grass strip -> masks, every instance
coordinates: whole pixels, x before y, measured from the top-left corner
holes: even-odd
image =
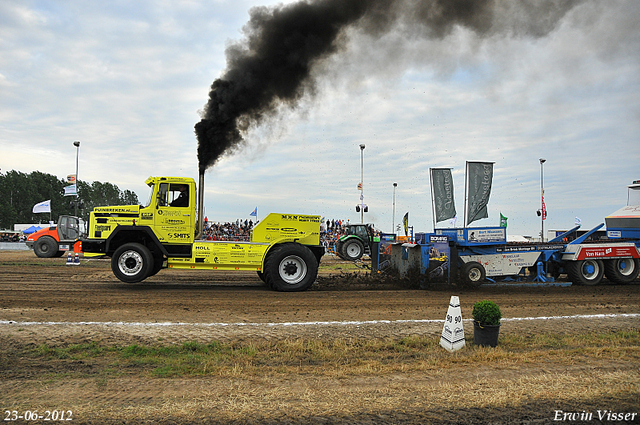
[[[169,345],[146,345],[110,346],[97,342],[55,347],[44,345],[13,352],[11,356],[12,369],[20,368],[20,363],[34,362],[45,369],[50,366],[53,373],[75,373],[104,374],[121,373],[155,377],[222,376],[273,376],[294,373],[315,376],[343,377],[361,375],[375,375],[414,371],[426,371],[446,369],[466,365],[510,368],[522,363],[552,363],[564,365],[578,364],[582,361],[640,361],[640,331],[626,331],[607,333],[586,333],[573,335],[545,334],[530,336],[509,335],[501,338],[498,348],[477,347],[468,339],[466,348],[450,354],[439,346],[439,340],[432,337],[407,337],[399,339],[295,339],[270,342],[218,342],[204,343],[193,341]],[[79,368],[79,364],[88,368]]]

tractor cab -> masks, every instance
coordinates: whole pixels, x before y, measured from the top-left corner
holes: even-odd
[[[336,242],[336,254],[341,258],[348,261],[356,261],[362,258],[365,254],[370,255],[373,242],[380,239],[375,236],[372,224],[349,224],[346,229],[346,233]]]

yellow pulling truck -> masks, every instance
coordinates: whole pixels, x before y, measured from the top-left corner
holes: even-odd
[[[200,181],[199,210],[196,214],[196,185],[194,179],[179,177],[150,177],[145,181],[150,188],[150,196],[145,205],[96,207],[90,214],[88,238],[81,241],[84,253],[104,254],[111,257],[111,267],[115,276],[123,282],[132,283],[139,282],[157,273],[163,268],[221,270],[247,270],[256,271],[260,278],[274,290],[283,291],[302,291],[308,289],[316,279],[320,260],[325,250],[320,244],[320,216],[271,213],[252,229],[251,242],[198,240],[197,235],[202,235],[202,204],[203,176]]]

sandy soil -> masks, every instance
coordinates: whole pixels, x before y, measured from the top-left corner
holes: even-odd
[[[111,345],[224,341],[268,341],[285,339],[396,338],[415,335],[439,338],[451,295],[460,296],[463,319],[469,319],[473,303],[488,298],[500,304],[504,318],[501,334],[577,333],[640,329],[640,286],[603,284],[593,287],[530,287],[484,286],[474,290],[443,286],[424,291],[352,278],[353,272],[340,274],[340,263],[323,272],[309,292],[283,293],[269,291],[254,273],[222,273],[165,270],[140,284],[126,285],[114,278],[107,260],[82,260],[79,266],[65,266],[65,259],[39,259],[31,252],[0,251],[0,337],[4,345],[3,351],[42,344],[57,346],[93,341]],[[640,370],[636,359],[621,358],[613,362],[565,365],[539,363],[505,367],[451,370],[387,375],[350,376],[339,379],[323,377],[293,376],[258,379],[244,376],[167,379],[116,378],[99,384],[92,378],[50,382],[34,373],[16,371],[0,358],[0,406],[3,412],[43,408],[74,410],[73,423],[204,423],[498,423],[552,423],[555,410],[574,411],[613,409],[640,412]],[[512,391],[513,403],[492,404],[481,396],[498,391]],[[588,391],[595,381],[617,382],[606,390]],[[466,336],[472,340],[472,324],[465,321]],[[541,384],[550,390],[538,394]]]

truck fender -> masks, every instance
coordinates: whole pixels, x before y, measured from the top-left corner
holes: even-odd
[[[162,253],[162,255],[169,256],[165,248],[160,242],[155,234],[149,226],[140,226],[120,225],[115,228],[106,241],[105,251],[107,255],[111,255],[121,246],[125,244],[134,242],[143,244],[152,251],[155,252]]]

